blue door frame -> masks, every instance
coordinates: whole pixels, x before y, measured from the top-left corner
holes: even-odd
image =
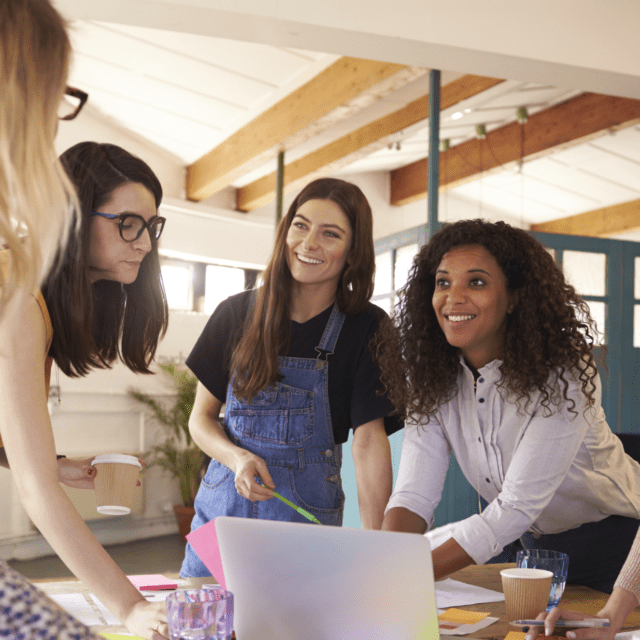
[[[606,288],[604,296],[582,296],[585,300],[603,302],[606,306],[606,357],[602,349],[595,348],[602,385],[602,405],[610,427],[614,432],[625,431],[622,427],[623,400],[625,396],[622,385],[624,364],[624,355],[633,343],[632,322],[631,326],[630,343],[626,344],[627,340],[623,327],[628,324],[625,318],[626,312],[624,285],[628,279],[633,289],[633,270],[625,274],[624,261],[625,248],[627,254],[637,244],[608,239],[540,233],[533,233],[546,247],[554,249],[556,262],[562,267],[564,251],[579,251],[606,254]]]

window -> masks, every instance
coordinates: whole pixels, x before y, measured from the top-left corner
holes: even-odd
[[[390,315],[398,300],[398,292],[407,282],[415,257],[419,251],[421,245],[425,240],[423,226],[379,240],[376,244],[376,272],[374,290],[371,302],[383,308]]]
[[[595,337],[595,345],[601,345],[606,343],[607,328],[606,324],[607,304],[606,296],[607,258],[606,254],[582,251],[564,250],[562,254],[562,267],[566,278],[575,288],[578,293],[588,305],[591,317],[595,322],[598,333]]]
[[[257,277],[260,272],[256,270],[208,264],[198,262],[182,260],[161,256],[161,272],[167,297],[168,305],[171,310],[192,311],[211,314],[220,302],[232,295],[256,286]]]
[[[218,304],[230,296],[239,293],[245,289],[245,269],[211,265],[207,265],[206,270],[204,302],[204,312],[209,315],[214,311]]]
[[[162,276],[167,297],[169,309],[188,310],[193,310],[193,274],[194,270],[192,264],[184,261],[163,260],[161,267]]]

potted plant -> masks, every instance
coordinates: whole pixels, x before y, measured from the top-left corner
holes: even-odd
[[[173,506],[181,535],[185,538],[190,530],[191,521],[195,512],[193,504],[201,478],[201,468],[204,455],[191,438],[188,426],[189,417],[193,408],[197,383],[196,377],[185,367],[180,366],[173,362],[159,364],[162,371],[175,391],[171,404],[157,400],[152,396],[135,389],[128,389],[129,396],[146,407],[153,422],[161,426],[166,434],[163,441],[153,446],[143,457],[147,463],[147,468],[158,466],[166,470],[178,481],[182,503]]]

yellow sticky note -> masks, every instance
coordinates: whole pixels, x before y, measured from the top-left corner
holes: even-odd
[[[524,640],[525,632],[509,631],[503,640]],[[545,637],[543,628],[542,628],[538,637],[545,640],[566,640],[566,638],[561,636],[551,636]]]
[[[438,619],[445,622],[449,622],[461,624],[474,624],[490,615],[489,613],[470,611],[454,608],[450,608],[440,615]]]

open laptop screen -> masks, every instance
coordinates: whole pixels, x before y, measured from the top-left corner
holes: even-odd
[[[430,544],[425,537],[413,534],[361,530],[327,526],[229,517],[218,517],[215,523],[227,588],[234,593],[236,637],[240,640],[436,640],[439,638]]]

